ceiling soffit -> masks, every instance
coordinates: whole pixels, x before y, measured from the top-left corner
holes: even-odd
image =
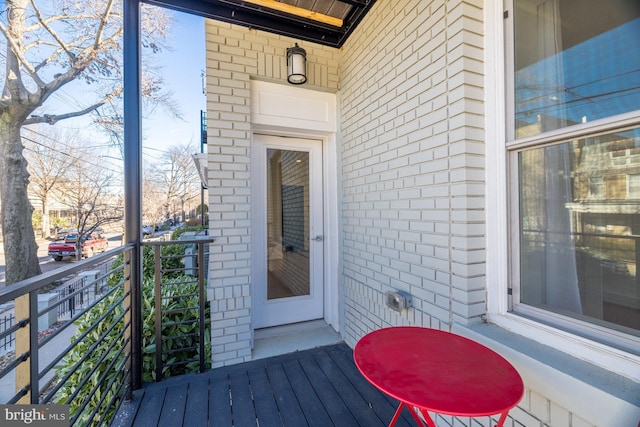
[[[370,9],[376,0],[214,0],[142,0],[144,3],[190,13],[225,22],[338,48],[342,45]]]

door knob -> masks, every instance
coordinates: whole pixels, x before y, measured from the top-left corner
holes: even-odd
[[[321,241],[323,240],[323,236],[321,235],[316,235],[315,237],[311,238],[311,240],[316,241]]]

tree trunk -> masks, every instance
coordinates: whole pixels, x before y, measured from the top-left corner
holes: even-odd
[[[27,188],[28,184],[28,174],[24,157],[19,124],[8,122],[6,116],[0,119],[0,141],[1,145],[0,156],[0,181],[1,221],[3,233],[3,243],[5,258],[6,272],[5,276],[7,285],[41,274],[41,271],[37,254],[38,249],[32,224],[32,218],[33,208],[28,198]]]

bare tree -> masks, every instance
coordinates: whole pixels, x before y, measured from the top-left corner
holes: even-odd
[[[177,215],[177,211],[173,207],[175,203],[179,203],[181,215],[184,217],[184,203],[193,198],[199,195],[200,182],[196,167],[193,161],[192,154],[196,151],[191,144],[186,145],[175,145],[162,155],[160,162],[152,166],[148,174],[147,179],[161,186],[164,190],[164,194],[162,200],[163,210],[166,218]]]
[[[123,213],[123,206],[118,203],[123,201],[118,192],[111,191],[113,177],[113,173],[107,169],[97,167],[96,163],[84,162],[81,157],[71,164],[64,178],[57,187],[59,200],[76,214],[76,227],[78,231],[78,238],[76,242],[76,256],[79,261],[81,257],[81,249],[84,238],[102,225],[121,220]]]
[[[78,159],[74,153],[74,147],[77,134],[68,132],[63,135],[57,128],[50,128],[46,134],[34,130],[22,138],[25,146],[25,158],[28,162],[28,169],[30,176],[30,192],[40,200],[43,215],[42,226],[42,235],[47,236],[50,231],[49,214],[50,202],[56,188],[65,177],[72,164]],[[64,146],[59,142],[64,140]]]
[[[154,225],[161,223],[165,218],[165,213],[163,200],[164,198],[164,190],[159,183],[150,179],[146,173],[143,181],[143,194],[142,217],[145,224]]]
[[[40,274],[35,236],[31,222],[33,208],[26,196],[29,179],[21,135],[22,126],[40,123],[54,124],[58,121],[94,113],[96,123],[113,132],[121,123],[122,69],[121,65],[122,37],[122,8],[119,0],[87,0],[71,2],[64,0],[4,0],[4,10],[0,12],[0,33],[6,41],[6,66],[3,77],[4,83],[0,100],[0,191],[1,219],[6,266],[6,283],[10,284]],[[143,13],[142,45],[155,52],[162,49],[170,15],[163,8],[152,8],[153,14]],[[58,111],[48,100],[58,90],[74,81],[86,83],[91,90],[84,91],[89,101],[85,106],[69,111]],[[144,95],[162,101],[165,96],[156,74],[147,74],[141,88]]]

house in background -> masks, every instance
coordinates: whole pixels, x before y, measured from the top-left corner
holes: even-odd
[[[351,347],[368,331],[392,325],[416,325],[452,331],[494,348],[514,364],[525,380],[526,396],[510,414],[512,426],[636,426],[640,418],[640,284],[637,274],[640,197],[636,159],[640,141],[640,6],[636,0],[478,0],[454,1],[380,0],[376,2],[321,2],[345,6],[367,4],[367,12],[342,41],[323,44],[212,19],[205,20],[209,228],[216,241],[211,249],[209,269],[214,367],[252,360],[255,330],[323,318]],[[287,50],[297,45],[306,51],[306,84],[287,83]],[[386,304],[385,293],[402,290],[412,296],[412,307],[396,312]],[[474,425],[471,420],[444,418],[439,425]]]

